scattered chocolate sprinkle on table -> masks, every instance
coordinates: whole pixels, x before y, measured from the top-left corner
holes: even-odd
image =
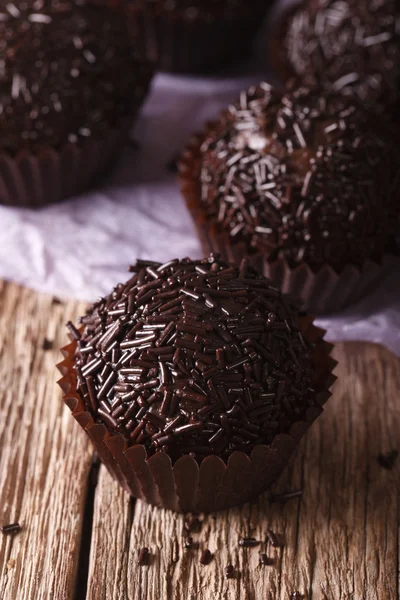
[[[379,465],[384,468],[388,470],[391,470],[394,466],[397,460],[399,453],[397,450],[393,450],[385,454],[382,454],[378,455],[377,460]]]
[[[187,550],[189,550],[193,548],[193,538],[191,537],[187,537],[185,540],[184,544],[184,548]]]
[[[270,544],[274,547],[276,548],[280,547],[284,547],[282,541],[273,530],[269,529],[267,531],[266,544],[267,542]]]
[[[269,499],[271,503],[279,503],[284,504],[289,500],[298,498],[302,497],[303,493],[303,490],[295,490],[293,491],[286,492],[284,493],[271,495]]]
[[[260,564],[264,566],[271,566],[275,564],[275,559],[268,556],[267,554],[263,553],[261,554],[260,555]]]
[[[233,579],[235,576],[235,570],[233,565],[231,564],[229,564],[225,569],[225,575],[227,579]]]
[[[241,538],[239,541],[239,546],[245,548],[250,548],[258,546],[260,543],[261,542],[253,537],[248,537],[246,538]]]
[[[184,525],[184,529],[188,532],[194,532],[198,533],[201,529],[202,524],[200,520],[197,516],[191,515],[186,515]]]
[[[202,553],[200,559],[200,563],[203,565],[209,565],[211,562],[213,558],[213,556],[210,551],[209,549],[205,549]]]
[[[145,547],[144,547],[140,550],[138,558],[138,565],[141,566],[147,566],[149,565],[150,557],[150,553],[149,548]]]
[[[43,350],[47,351],[53,349],[54,343],[53,345],[53,341],[49,340],[48,338],[44,338],[42,346],[43,348]]]
[[[52,304],[52,298],[12,284],[0,282],[0,525],[20,521],[24,527],[20,535],[0,535],[0,600],[49,600],[49,590],[55,590],[56,600],[105,600],[117,598],[135,600],[164,600],[179,592],[184,600],[236,600],[240,596],[274,600],[271,590],[282,600],[297,590],[308,599],[363,600],[373,593],[374,600],[398,600],[398,532],[399,458],[391,471],[380,470],[375,457],[396,447],[399,434],[400,360],[381,347],[362,343],[338,344],[333,355],[339,362],[333,396],[274,490],[304,490],[305,502],[301,502],[299,518],[297,501],[290,501],[284,511],[279,504],[270,503],[268,492],[250,506],[207,516],[199,533],[188,534],[201,549],[184,550],[184,517],[130,500],[101,465],[97,482],[88,480],[92,469],[92,448],[61,403],[53,366],[42,348],[42,339],[54,331],[54,350],[65,344],[65,321],[76,323],[77,316],[85,313],[85,304],[66,300],[62,306]],[[263,541],[268,527],[286,538],[283,550],[263,545],[243,551],[237,541],[246,534]],[[151,549],[151,564],[147,567],[138,566],[138,554],[143,547]],[[217,549],[208,567],[199,563],[204,548]],[[276,560],[274,567],[260,565],[259,551]],[[227,579],[225,569],[230,563],[235,567],[235,579]]]
[[[11,535],[19,533],[22,529],[20,524],[18,523],[12,523],[5,525],[1,526],[1,532],[5,535]]]

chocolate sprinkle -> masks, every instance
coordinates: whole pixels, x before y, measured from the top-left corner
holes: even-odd
[[[166,266],[141,261],[131,269],[135,274],[126,284],[117,286],[109,297],[98,300],[83,320],[84,328],[75,353],[77,389],[95,420],[106,424],[110,431],[121,433],[130,445],[143,444],[149,456],[158,452],[167,452],[172,460],[191,453],[199,463],[205,456],[217,453],[226,460],[234,450],[250,453],[256,444],[270,444],[278,432],[287,432],[292,423],[302,420],[308,408],[316,404],[316,394],[312,387],[313,371],[312,346],[300,333],[298,315],[266,278],[249,269],[244,277],[233,267],[214,256],[200,261],[182,260]],[[226,361],[224,369],[218,366],[217,350],[223,348]],[[207,307],[205,296],[214,293],[214,308]],[[198,297],[196,301],[182,291],[193,291]],[[156,281],[148,269],[149,265],[157,276]]]
[[[267,534],[266,543],[270,542],[269,543],[275,548],[279,547],[283,547],[282,541],[279,538],[271,529],[267,529]]]
[[[290,491],[280,494],[271,495],[269,499],[270,499],[270,502],[275,503],[284,503],[289,500],[292,499],[299,498],[303,495],[303,491],[301,490],[296,490],[294,491]]]
[[[253,537],[249,537],[245,538],[241,538],[239,541],[239,546],[246,548],[255,547],[259,545],[260,543],[260,541]]]
[[[382,109],[388,104],[395,104],[400,97],[400,49],[399,6],[396,0],[372,0],[368,2],[355,2],[348,0],[316,0],[307,2],[289,13],[283,25],[286,34],[281,38],[280,59],[289,73],[298,76],[305,84],[312,85],[319,84],[348,95],[357,94],[363,102],[376,103]]]
[[[196,533],[200,532],[202,524],[200,520],[197,516],[190,514],[186,516],[184,524],[184,529],[188,532],[196,532]],[[175,431],[176,433],[176,429],[175,427]]]
[[[395,465],[397,459],[399,455],[399,453],[397,450],[393,450],[385,454],[382,454],[378,455],[377,460],[378,464],[382,467],[388,470],[392,470]]]
[[[227,579],[233,579],[235,576],[235,570],[233,565],[231,564],[229,564],[225,569],[225,575]]]
[[[80,339],[81,335],[79,331],[72,322],[69,321],[66,325],[72,338],[77,341]]]
[[[272,558],[268,557],[268,555],[264,553],[261,553],[260,556],[260,564],[264,566],[272,566],[275,564],[275,560]]]
[[[54,344],[53,341],[49,340],[48,338],[44,338],[42,346],[42,348],[45,352],[46,351],[53,349]]]
[[[209,222],[216,225],[215,235],[229,235],[229,245],[244,244],[247,253],[259,252],[271,261],[284,258],[292,268],[304,261],[316,270],[327,263],[339,272],[347,264],[361,266],[367,258],[379,260],[387,248],[398,252],[396,239],[400,224],[395,189],[400,177],[399,153],[390,140],[370,122],[369,114],[355,101],[333,93],[322,94],[319,90],[302,87],[281,92],[264,83],[241,93],[239,102],[230,106],[217,123],[208,128],[198,151],[198,160],[194,175],[199,178],[199,195],[204,215]]]
[[[149,565],[150,557],[150,553],[149,548],[145,547],[144,547],[140,550],[138,558],[138,565],[141,566],[147,566]]]
[[[14,154],[22,149],[38,152],[48,145],[57,148],[64,144],[82,144],[91,136],[100,136],[111,127],[117,127],[140,104],[146,93],[151,75],[151,68],[136,56],[125,19],[118,12],[105,6],[97,7],[88,6],[84,0],[26,0],[17,2],[2,2],[0,9],[0,59],[1,81],[0,125],[2,133],[0,144],[2,149]]]
[[[186,550],[189,550],[193,548],[193,538],[190,536],[185,539],[184,546]]]
[[[1,532],[5,535],[12,535],[16,534],[20,532],[22,528],[20,524],[18,523],[11,523],[13,524],[9,524],[1,526]]]
[[[200,563],[203,565],[208,565],[211,563],[213,556],[210,551],[209,549],[205,549],[202,553],[200,559]]]

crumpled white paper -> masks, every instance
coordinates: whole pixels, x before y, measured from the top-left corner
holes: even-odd
[[[184,146],[191,134],[201,129],[205,121],[216,116],[241,90],[260,80],[261,76],[255,72],[247,77],[203,78],[175,77],[161,74],[155,78],[152,91],[144,107],[134,135],[139,144],[137,149],[127,148],[112,175],[101,187],[81,197],[35,211],[0,206],[0,276],[39,290],[65,297],[90,300],[109,292],[114,285],[126,279],[128,266],[138,257],[164,261],[169,258],[189,256],[196,258],[202,255],[191,220],[179,192],[175,177],[166,166]],[[387,281],[374,295],[342,315],[320,321],[332,340],[367,340],[384,344],[400,355],[400,270],[395,268],[387,274]]]

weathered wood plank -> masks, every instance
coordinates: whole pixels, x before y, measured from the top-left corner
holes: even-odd
[[[85,437],[61,403],[60,391],[56,383],[55,363],[60,359],[58,348],[65,342],[65,330],[63,324],[83,310],[83,305],[72,302],[61,305],[53,303],[51,298],[14,285],[0,282],[0,523],[19,521],[23,526],[22,532],[13,538],[0,535],[0,599],[5,600],[69,600],[73,599],[80,544],[80,533],[92,452]],[[42,345],[45,337],[54,342],[54,349],[44,351]]]
[[[183,517],[137,503],[132,517],[128,499],[102,468],[96,495],[88,599],[161,600],[287,600],[292,592],[298,590],[309,600],[399,600],[399,587],[400,463],[391,472],[383,469],[375,461],[378,454],[400,446],[400,361],[378,345],[355,344],[337,345],[335,356],[340,362],[337,372],[339,379],[325,413],[304,440],[294,460],[276,485],[275,491],[304,488],[303,500],[291,500],[284,506],[269,503],[268,493],[251,505],[235,510],[207,517],[200,533],[193,538],[199,542],[199,548],[188,552],[183,549]],[[247,533],[263,540],[269,526],[286,540],[283,549],[268,549],[268,554],[277,561],[274,567],[259,566],[259,548],[245,550],[238,547],[238,539]],[[139,568],[136,555],[142,546],[149,546],[153,554],[151,566]],[[200,551],[207,546],[215,557],[209,566],[199,565]],[[235,580],[226,580],[223,569],[231,562],[239,572]]]
[[[377,465],[376,455],[400,446],[400,361],[378,346],[349,344],[336,347],[339,380],[325,413],[300,446],[299,452],[274,489],[278,491],[303,487],[304,499],[290,501],[284,506],[269,503],[267,494],[249,506],[205,518],[201,533],[193,535],[200,548],[184,551],[183,517],[132,502],[102,468],[96,489],[87,600],[259,600],[286,600],[296,588],[309,600],[399,600],[400,463],[390,472]],[[92,453],[88,442],[60,401],[54,366],[58,359],[57,348],[65,341],[63,324],[84,310],[78,303],[53,304],[51,298],[0,281],[0,523],[18,520],[25,528],[14,538],[0,536],[0,598],[6,600],[74,599],[85,500]],[[284,550],[267,550],[276,560],[275,567],[259,567],[259,548],[244,550],[238,547],[239,536],[250,534],[263,539],[269,525],[286,539]],[[152,566],[138,568],[137,553],[144,544],[152,550]],[[210,566],[199,565],[200,551],[207,546],[215,556]],[[224,568],[231,562],[240,574],[233,581],[224,578]],[[42,350],[43,337],[54,340],[54,350]],[[83,588],[78,590],[78,599],[85,593]]]

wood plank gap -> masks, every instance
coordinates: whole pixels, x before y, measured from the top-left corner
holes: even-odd
[[[92,538],[95,496],[97,485],[100,466],[100,462],[97,454],[94,454],[92,464],[88,476],[87,487],[87,491],[85,503],[81,541],[77,570],[77,581],[74,600],[85,600],[87,592],[89,567],[90,561],[90,554]]]

